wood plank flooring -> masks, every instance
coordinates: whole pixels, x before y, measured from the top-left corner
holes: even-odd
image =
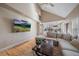
[[[29,41],[24,43],[17,46],[4,51],[2,51],[0,52],[0,56],[32,56],[33,54],[32,48],[35,46],[35,38],[33,38]]]

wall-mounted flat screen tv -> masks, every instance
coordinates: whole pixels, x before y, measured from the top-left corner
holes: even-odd
[[[31,30],[31,24],[27,21],[23,20],[15,19],[13,21],[13,32],[26,32]]]

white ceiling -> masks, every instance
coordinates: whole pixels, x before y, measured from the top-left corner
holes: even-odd
[[[41,9],[48,12],[48,13],[45,12],[46,13],[42,12],[42,16],[41,14],[43,21],[44,21],[48,21],[46,22],[51,21],[55,20],[53,21],[58,20],[62,20],[62,19],[67,17],[72,10],[79,4],[76,3],[51,3],[55,6],[50,7],[52,6],[45,4],[40,5]],[[36,7],[34,5],[36,4],[30,4],[24,3],[26,4],[22,3],[17,3],[19,4],[15,3],[16,4],[9,3],[5,4],[7,5],[22,13],[25,15],[26,15],[31,18],[36,19],[38,18],[37,15],[38,16],[36,12],[36,9],[32,7]],[[48,14],[49,13],[50,13],[50,15]],[[36,18],[35,17],[36,15]],[[50,16],[50,17],[49,18],[49,16]],[[44,19],[45,19],[46,20],[44,20]]]
[[[41,4],[40,6],[42,9],[43,10],[54,14],[65,18],[66,16],[67,18],[67,15],[79,4],[75,3],[51,3],[55,6],[51,6],[47,4]]]

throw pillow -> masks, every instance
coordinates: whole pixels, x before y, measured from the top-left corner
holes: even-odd
[[[70,43],[75,47],[78,49],[79,49],[79,41],[77,39],[73,39]]]

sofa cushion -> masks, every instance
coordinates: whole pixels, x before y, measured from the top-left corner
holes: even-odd
[[[47,37],[56,38],[56,33],[47,32]]]
[[[79,50],[75,48],[72,44],[67,41],[62,39],[58,39],[60,46],[61,44],[62,49],[66,49],[69,50],[67,49],[72,50],[79,51]]]
[[[64,34],[57,34],[57,38],[62,38],[62,35]]]
[[[79,49],[79,40],[75,39],[71,41],[71,44],[78,49]]]
[[[64,39],[68,41],[71,41],[71,35],[69,34],[64,34],[63,36],[63,40]]]
[[[63,55],[66,56],[79,56],[79,52],[72,51],[68,50],[62,50]]]

